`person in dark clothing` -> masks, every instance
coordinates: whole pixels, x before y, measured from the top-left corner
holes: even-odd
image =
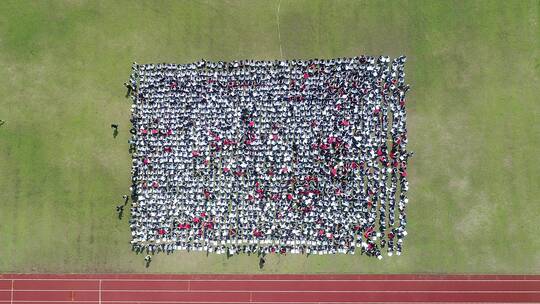
[[[122,219],[123,215],[124,207],[124,205],[118,205],[116,208],[116,210],[118,214],[118,218],[121,219]]]
[[[124,86],[127,88],[127,92],[125,96],[126,98],[130,96],[134,90],[133,91],[133,87],[129,84],[130,83],[124,82]]]
[[[111,124],[111,128],[113,129],[113,137],[116,138],[118,134],[118,126],[119,128],[118,124]]]
[[[150,255],[146,255],[145,258],[145,267],[148,268],[152,260],[152,257]]]

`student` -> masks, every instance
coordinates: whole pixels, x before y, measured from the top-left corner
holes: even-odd
[[[126,98],[130,96],[132,93],[134,91],[132,86],[128,82],[124,82],[124,86],[127,88],[127,92],[125,96]]]
[[[144,261],[145,259],[146,268],[148,268],[152,260],[152,258],[149,254],[145,256]]]
[[[122,219],[124,209],[124,205],[118,205],[117,207],[116,205],[116,210],[118,214],[118,218],[121,219]]]
[[[111,128],[113,129],[113,136],[115,139],[118,134],[118,126],[119,128],[118,124],[111,124]]]

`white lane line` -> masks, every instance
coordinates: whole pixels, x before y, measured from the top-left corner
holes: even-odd
[[[226,303],[230,304],[234,303],[239,304],[243,303],[247,304],[251,302],[242,302],[234,301],[236,302],[218,301],[220,302],[212,301],[161,301],[145,300],[141,301],[139,300],[135,301],[113,300],[111,301],[105,301],[105,303],[134,303],[134,302],[139,304],[144,303],[160,304],[177,303],[189,304],[206,303]],[[352,303],[357,303],[386,304],[390,302],[377,302],[369,301],[371,302],[348,301],[330,302],[326,301],[322,302],[305,301],[301,302],[275,302],[259,301],[255,301],[250,303],[261,304],[304,304],[308,303],[327,304]],[[72,301],[64,300],[59,301],[37,300],[17,300],[13,302],[34,303],[32,302],[47,303],[73,303]],[[78,303],[98,303],[97,301],[83,300],[78,301]],[[418,302],[391,302],[395,304],[398,303],[434,303],[433,301],[427,302]],[[524,304],[538,304],[538,302],[518,302]],[[435,302],[439,304],[450,303],[457,303],[455,302]],[[9,303],[9,301],[1,301],[0,299],[0,303]],[[477,302],[461,302],[464,303],[479,303]],[[491,302],[479,302],[482,303],[493,303]]]
[[[99,283],[99,304],[103,303],[102,302],[102,281],[100,278]]]
[[[206,281],[210,282],[214,281],[223,282],[442,282],[440,283],[449,282],[540,282],[540,279],[460,279],[402,279],[404,280],[398,279],[350,279],[310,279],[306,280],[302,279],[255,279],[257,278],[249,279],[170,279],[114,279],[104,278],[108,281],[153,281],[157,282],[161,281],[172,282],[181,282],[190,281],[199,282]],[[9,281],[13,280],[22,281],[95,281],[97,278],[90,279],[68,278],[63,279],[55,278],[31,279],[0,279],[0,281]]]
[[[59,290],[18,290],[18,292],[83,292],[100,291],[100,297],[102,292],[111,293],[203,293],[201,292],[208,293],[473,293],[523,293],[540,294],[540,290],[533,290],[529,291],[525,290],[496,290],[492,291],[488,290],[327,290],[329,291],[321,290],[189,290],[144,290],[140,289],[136,290],[77,290],[71,289],[63,290],[57,289]]]
[[[14,280],[11,280],[11,296],[10,298],[12,304],[14,300]]]

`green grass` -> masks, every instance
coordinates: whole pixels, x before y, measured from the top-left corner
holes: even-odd
[[[540,70],[540,1],[281,1],[279,15],[281,42],[278,38],[277,9],[280,1],[152,1],[0,1],[0,118],[8,122],[0,128],[0,272],[259,272],[256,257],[232,257],[187,253],[157,256],[147,270],[142,256],[130,252],[128,220],[118,221],[114,209],[130,185],[130,159],[127,146],[130,106],[121,83],[129,77],[131,62],[191,62],[202,58],[216,60],[280,58],[280,42],[284,58],[339,57],[367,54],[408,55],[407,80],[413,88],[408,97],[410,150],[416,151],[410,166],[409,234],[404,255],[380,261],[359,256],[271,256],[262,272],[277,273],[347,272],[370,273],[538,273],[540,266],[540,166],[537,157],[540,150],[539,92]],[[120,123],[120,135],[113,140],[111,122]]]

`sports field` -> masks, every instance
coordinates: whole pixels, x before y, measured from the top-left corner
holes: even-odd
[[[540,148],[540,1],[285,1],[154,1],[5,1],[0,2],[0,119],[7,121],[0,128],[0,272],[119,272],[230,273],[538,273],[540,269],[540,162],[536,159]],[[413,87],[408,96],[409,150],[416,152],[409,165],[410,186],[408,212],[408,233],[402,257],[387,257],[381,261],[360,256],[270,256],[263,270],[259,270],[257,257],[213,255],[180,252],[156,256],[147,270],[142,256],[131,252],[128,215],[119,221],[115,209],[129,189],[131,161],[128,150],[130,103],[122,84],[128,78],[132,61],[188,63],[202,58],[212,60],[349,57],[363,54],[407,55],[407,81]],[[120,136],[113,138],[110,123],[119,123]]]

